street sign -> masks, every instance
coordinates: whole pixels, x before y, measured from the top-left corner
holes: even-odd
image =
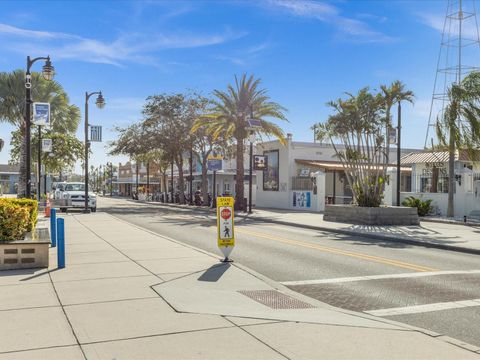
[[[268,157],[264,155],[254,155],[254,170],[260,170],[262,171],[266,169],[268,165]]]
[[[90,141],[95,142],[102,142],[102,126],[92,126],[94,125],[90,126],[91,131],[90,134]]]
[[[33,117],[32,122],[34,125],[41,126],[50,126],[50,104],[46,103],[34,102],[33,105]]]
[[[390,127],[388,133],[388,138],[389,144],[396,144],[397,142],[397,129],[395,128]]]
[[[252,118],[248,118],[250,119],[247,119],[248,127],[250,129],[260,128],[262,127],[261,120]]]
[[[52,139],[42,139],[42,152],[48,153],[52,152]]]
[[[225,257],[225,261],[229,261],[229,256],[235,245],[234,230],[234,197],[217,197],[217,244],[219,248],[222,252]]]
[[[207,169],[211,171],[217,171],[222,170],[222,159],[207,159]]]

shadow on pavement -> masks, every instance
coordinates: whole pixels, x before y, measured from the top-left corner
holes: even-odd
[[[205,271],[198,279],[198,281],[213,282],[215,282],[219,280],[223,275],[230,267],[230,263],[221,263],[223,264],[218,264],[214,265]]]

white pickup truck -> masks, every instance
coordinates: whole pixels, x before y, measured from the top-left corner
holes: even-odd
[[[59,192],[55,191],[55,198],[52,204],[56,207],[59,207],[62,212],[66,212],[68,208],[85,208],[85,184],[78,182],[68,182],[66,183],[62,183],[61,189]],[[88,206],[92,212],[96,212],[97,206],[97,202],[96,196],[93,192],[89,192],[88,197]]]

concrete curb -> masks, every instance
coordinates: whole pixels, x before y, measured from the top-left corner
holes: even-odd
[[[450,220],[446,219],[446,220],[425,217],[421,218],[421,221],[433,223],[449,224],[454,225],[459,225],[463,226],[476,227],[480,228],[480,222],[476,222],[468,221],[466,222],[454,220]]]
[[[245,219],[267,223],[272,223],[306,229],[328,232],[344,235],[350,235],[388,241],[420,246],[429,248],[433,248],[458,252],[476,255],[480,255],[480,249],[475,249],[452,245],[434,243],[427,240],[418,240],[397,235],[393,235],[369,233],[363,233],[346,229],[338,229],[320,226],[316,226],[296,223],[281,220],[271,219],[256,218],[250,215],[246,214],[237,213],[236,216]],[[197,207],[191,208],[183,205],[149,202],[132,200],[133,201],[147,204],[151,204],[168,208],[175,208],[184,209],[190,211],[196,211],[213,213],[214,211],[209,208]],[[446,223],[441,221],[431,221],[433,222]]]

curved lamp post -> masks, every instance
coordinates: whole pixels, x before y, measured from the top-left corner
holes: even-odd
[[[89,124],[88,121],[88,102],[91,96],[98,95],[95,104],[100,109],[104,108],[105,104],[105,100],[104,99],[101,91],[97,92],[85,93],[85,130],[84,128],[85,134],[85,175],[85,201],[84,212],[87,213],[89,212],[88,201],[88,180],[89,182],[88,173],[88,154],[89,150],[88,131]]]
[[[31,106],[32,102],[31,95],[31,74],[30,70],[32,66],[36,61],[41,60],[45,60],[45,64],[42,68],[42,73],[43,77],[47,80],[52,80],[54,76],[55,72],[51,62],[49,56],[45,57],[39,57],[32,59],[27,55],[27,67],[25,79],[26,97],[25,124],[25,133],[26,153],[26,192],[25,194],[27,198],[31,198]]]

